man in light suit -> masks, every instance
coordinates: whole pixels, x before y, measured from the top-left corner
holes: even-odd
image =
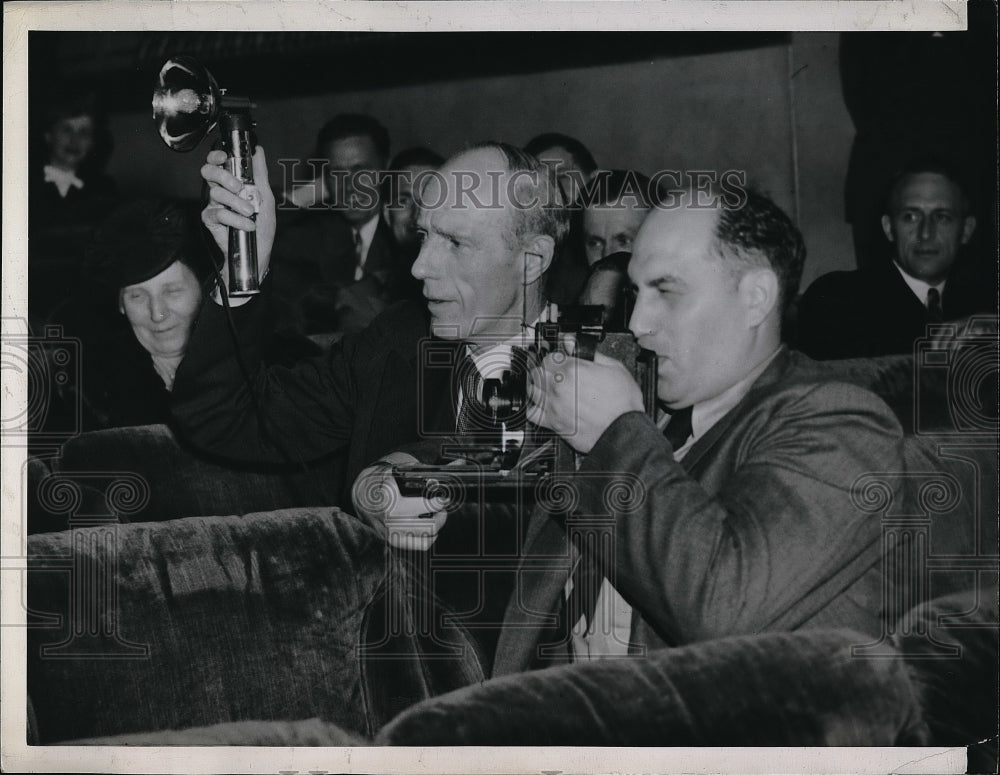
[[[881,632],[882,580],[881,522],[852,500],[852,486],[867,472],[903,470],[901,428],[887,405],[864,389],[823,379],[817,365],[781,345],[781,316],[801,277],[804,248],[796,228],[772,202],[751,190],[744,201],[711,209],[654,210],[638,233],[628,273],[638,289],[631,327],[640,344],[658,354],[658,396],[664,410],[659,426],[643,411],[641,391],[621,363],[598,355],[593,362],[547,356],[531,384],[529,419],[558,433],[577,455],[577,469],[560,476],[575,496],[543,499],[527,525],[516,588],[508,604],[496,651],[494,674],[510,673],[567,660],[640,654],[652,648],[757,631],[846,626],[873,636]],[[442,510],[433,529],[446,533],[448,513]]]

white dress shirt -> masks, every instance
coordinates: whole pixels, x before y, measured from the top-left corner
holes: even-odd
[[[45,165],[43,170],[45,183],[54,183],[59,193],[61,198],[65,198],[72,187],[80,189],[84,187],[85,183],[71,171],[50,165]]]
[[[942,299],[946,280],[934,285],[932,285],[918,278],[909,275],[899,264],[894,262],[894,265],[899,272],[903,280],[924,306],[926,308],[928,305],[928,292],[930,288],[936,288]]]

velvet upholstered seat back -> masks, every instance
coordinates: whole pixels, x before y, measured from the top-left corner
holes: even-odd
[[[408,627],[406,568],[385,547],[384,538],[354,518],[330,507],[233,516],[173,519],[165,522],[96,526],[29,537],[29,580],[28,692],[34,708],[37,739],[42,743],[120,733],[193,727],[234,721],[296,719],[318,716],[358,735],[371,736],[398,710],[431,695],[483,679],[476,655],[460,630],[449,630],[450,644],[434,644],[436,667],[428,671],[419,657],[424,647],[419,631]]]

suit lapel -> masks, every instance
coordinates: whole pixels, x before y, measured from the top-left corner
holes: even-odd
[[[688,473],[696,477],[695,472],[702,470],[700,464],[707,453],[725,436],[735,420],[745,414],[748,407],[756,401],[756,395],[761,388],[768,386],[780,379],[790,366],[795,356],[783,345],[781,350],[760,376],[755,381],[745,396],[728,412],[710,428],[708,432],[698,439],[680,462],[681,466]]]

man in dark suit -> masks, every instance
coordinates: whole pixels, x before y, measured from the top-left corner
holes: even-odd
[[[501,359],[511,360],[510,342],[522,336],[524,316],[534,322],[544,306],[544,278],[552,257],[569,230],[569,218],[554,179],[533,157],[502,143],[486,143],[452,157],[426,186],[418,223],[424,242],[411,272],[422,283],[427,307],[404,301],[390,307],[361,332],[344,336],[324,357],[309,359],[286,368],[260,365],[260,345],[267,335],[269,278],[262,280],[260,297],[229,301],[238,347],[229,338],[225,311],[216,301],[204,304],[175,378],[171,406],[178,430],[196,446],[232,460],[254,463],[300,463],[344,454],[345,481],[327,483],[328,502],[349,508],[350,494],[343,491],[369,463],[407,443],[456,431],[468,394],[455,379],[461,363],[473,362],[478,370],[499,368]],[[238,195],[242,184],[221,166],[226,154],[212,151],[201,174],[209,184],[211,202],[202,215],[220,249],[227,244],[229,227],[256,231],[261,275],[267,272],[275,227],[273,198],[268,188],[266,163],[260,150],[254,160],[254,178],[261,182],[262,201],[256,221],[249,220],[254,208]],[[437,591],[463,611],[478,605],[477,565],[466,569],[471,579],[459,578],[452,567],[450,582]],[[482,533],[471,523],[453,530],[453,554],[492,544],[491,526]],[[433,333],[437,356],[448,362],[422,363],[421,356]],[[406,548],[421,537],[403,537],[396,545]],[[508,592],[497,592],[490,600],[504,602]],[[430,529],[435,520],[419,520]]]
[[[388,162],[389,134],[373,117],[357,114],[340,114],[329,121],[319,132],[314,158],[322,160],[322,172],[312,183],[293,189],[284,200],[282,210],[288,205],[305,210],[293,213],[279,231],[274,246],[275,281],[283,325],[307,334],[360,331],[388,304],[398,299],[400,289],[411,288],[399,279],[408,271],[389,225],[380,218],[382,207],[380,183]]]
[[[844,626],[874,636],[882,630],[881,522],[852,501],[852,487],[866,472],[903,469],[901,428],[889,408],[877,397],[857,387],[822,379],[814,363],[781,345],[781,316],[801,277],[804,248],[798,231],[773,203],[751,190],[741,207],[654,210],[639,230],[628,272],[638,291],[631,326],[641,345],[658,354],[658,396],[665,410],[659,424],[645,414],[640,389],[620,362],[598,355],[593,362],[547,355],[529,390],[529,419],[558,433],[577,455],[577,463],[553,482],[572,491],[572,497],[542,497],[526,528],[516,592],[510,597],[495,657],[494,674],[512,673],[565,660],[635,655],[659,646],[762,631]],[[439,511],[423,545],[450,529],[447,509]],[[389,524],[413,505],[403,502],[385,512]]]
[[[817,279],[802,297],[798,308],[797,348],[820,360],[913,352],[915,341],[928,334],[928,325],[958,319],[977,313],[995,313],[995,277],[975,277],[982,269],[962,253],[977,227],[966,190],[957,172],[947,164],[930,158],[913,161],[893,182],[881,221],[889,254],[862,270],[829,273]]]
[[[310,460],[334,453],[346,453],[348,485],[365,465],[404,443],[421,438],[421,432],[433,426],[454,430],[458,410],[446,370],[444,390],[421,383],[423,377],[438,379],[443,370],[421,370],[419,344],[432,333],[443,340],[467,342],[482,349],[522,332],[522,313],[536,318],[544,303],[544,274],[568,229],[568,213],[553,189],[555,185],[536,160],[510,145],[487,143],[459,154],[444,165],[433,182],[446,186],[427,195],[435,206],[420,213],[423,246],[412,271],[422,283],[428,307],[405,301],[390,307],[362,332],[344,337],[326,356],[285,368],[258,368],[258,351],[269,321],[266,310],[272,287],[265,276],[259,298],[229,300],[240,346],[237,353],[228,337],[224,309],[217,303],[206,303],[192,332],[186,357],[178,369],[172,399],[172,410],[181,430],[198,446],[233,459],[258,462]],[[274,202],[266,185],[260,185],[264,200],[255,222],[248,217],[254,209],[237,195],[242,185],[222,167],[224,154],[215,150],[202,170],[212,198],[202,217],[221,250],[228,242],[228,226],[256,231],[260,273],[267,275],[275,229]],[[473,207],[459,195],[490,203],[491,186],[515,176],[517,197],[531,206],[514,206],[508,197],[491,207]],[[263,152],[254,159],[256,177],[267,182]],[[469,174],[479,181],[481,189],[468,190]],[[242,365],[250,370],[251,383],[244,381]],[[338,492],[331,502],[344,502]]]

